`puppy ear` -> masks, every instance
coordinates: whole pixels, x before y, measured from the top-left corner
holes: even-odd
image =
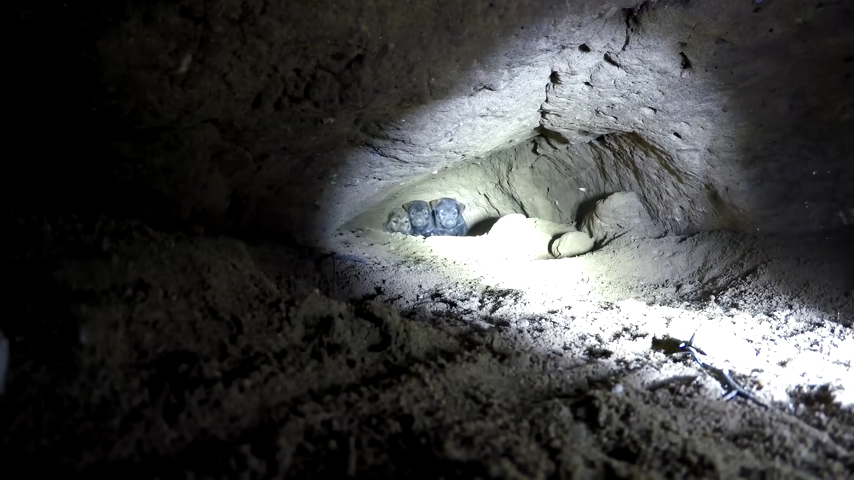
[[[457,201],[458,210],[461,214],[465,209],[466,208],[465,205],[461,202],[459,202]]]
[[[409,210],[409,209],[413,202],[407,202],[409,203],[405,203],[402,207],[408,214]]]
[[[431,200],[429,203],[429,207],[430,205],[431,209],[435,209],[438,204],[439,204],[440,200],[438,199],[434,200]]]

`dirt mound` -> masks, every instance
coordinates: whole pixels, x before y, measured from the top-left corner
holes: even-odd
[[[0,404],[1,445],[6,468],[26,466],[33,473],[104,475],[142,478],[193,475],[214,478],[378,476],[541,478],[557,475],[628,478],[772,476],[777,478],[840,477],[849,469],[854,443],[849,375],[854,338],[850,327],[822,320],[806,307],[757,315],[714,302],[689,303],[669,294],[665,305],[629,299],[609,301],[619,283],[556,297],[548,290],[509,288],[499,278],[483,276],[429,252],[429,241],[389,234],[341,237],[349,249],[324,256],[271,245],[247,245],[231,239],[168,235],[129,223],[41,220],[28,225],[30,253],[5,259],[19,275],[18,302],[6,307],[0,328],[10,340],[11,364],[8,389]],[[633,257],[691,258],[694,271],[681,277],[714,284],[736,269],[752,248],[719,250],[733,238],[722,234],[619,244],[573,259],[527,262],[531,274],[541,264],[562,265],[564,291],[601,283],[597,272],[575,275],[573,268],[598,261],[615,268]],[[737,380],[773,405],[768,411],[741,400],[722,402],[720,384],[671,347],[702,322],[714,322],[740,333],[758,352],[756,363],[734,372]],[[294,265],[315,265],[302,277]],[[360,298],[342,303],[327,295]],[[315,283],[325,291],[298,291]]]

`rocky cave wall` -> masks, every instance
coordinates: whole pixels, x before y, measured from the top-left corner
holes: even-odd
[[[573,221],[580,205],[614,191],[632,190],[672,232],[715,228],[797,234],[852,224],[852,8],[843,3],[668,1],[340,1],[168,0],[16,2],[10,65],[11,173],[5,175],[3,215],[11,210],[13,230],[3,269],[11,280],[0,314],[0,365],[10,363],[0,416],[3,465],[58,477],[88,469],[111,477],[177,476],[183,473],[303,477],[315,471],[397,475],[467,471],[467,476],[580,474],[669,475],[785,474],[842,475],[846,453],[827,438],[850,439],[847,417],[819,417],[827,432],[744,409],[736,417],[702,398],[643,389],[600,390],[596,385],[615,377],[597,361],[577,370],[576,358],[597,358],[607,344],[584,338],[623,338],[635,353],[639,324],[624,322],[644,302],[578,302],[579,318],[521,301],[515,292],[458,280],[419,284],[447,259],[360,263],[358,245],[346,260],[345,297],[397,277],[413,297],[441,307],[429,315],[450,323],[452,330],[438,329],[414,309],[404,317],[378,302],[337,303],[336,257],[214,236],[173,234],[170,228],[309,241],[343,228],[377,228],[389,208],[407,200],[448,195],[464,201],[471,224],[514,211],[563,223]],[[722,303],[737,311],[755,304],[765,328],[793,332],[814,359],[845,340],[836,325],[850,319],[850,293],[824,289],[849,273],[844,255],[811,265],[808,258],[760,265],[761,255],[738,236],[719,232],[586,259],[590,270],[554,287],[585,298],[599,279],[620,276],[637,291],[606,284],[614,298],[647,291],[659,298],[706,294],[709,287],[733,282]],[[519,344],[504,343],[480,316],[486,307],[502,326],[512,311]],[[579,332],[569,353],[563,332],[542,343],[535,335],[546,322]],[[302,295],[323,284],[330,259],[332,284],[327,295]],[[648,286],[633,273],[663,263]],[[637,452],[645,470],[631,470],[624,452]],[[837,334],[815,349],[816,327]],[[797,246],[824,255],[828,241]],[[84,218],[65,213],[104,213],[121,219]],[[679,372],[661,362],[647,365],[657,372]],[[569,447],[555,460],[554,439]],[[493,459],[521,458],[520,468]],[[474,452],[484,463],[458,461]],[[453,321],[473,330],[458,336]],[[529,345],[545,353],[514,352]],[[722,435],[718,417],[731,419]],[[585,392],[577,404],[568,392]]]
[[[674,231],[725,228],[751,232],[804,233],[838,228],[854,222],[851,194],[854,102],[853,9],[843,2],[797,2],[577,1],[569,2],[457,0],[443,2],[353,1],[274,2],[235,0],[152,2],[64,2],[34,7],[21,1],[13,32],[25,48],[14,51],[13,141],[33,154],[3,189],[12,204],[137,216],[155,224],[247,235],[258,233],[308,240],[347,226],[377,227],[388,208],[408,199],[450,195],[467,202],[469,222],[513,212],[568,222],[582,203],[620,189],[636,191],[651,212]]]

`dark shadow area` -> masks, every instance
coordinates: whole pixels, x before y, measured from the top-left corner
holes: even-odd
[[[23,215],[33,212],[103,213],[116,218],[140,218],[158,229],[191,231],[202,227],[209,232],[255,237],[270,226],[253,223],[257,213],[276,197],[286,229],[308,230],[330,176],[340,171],[346,155],[336,154],[342,146],[363,144],[369,132],[382,132],[397,116],[466,89],[493,88],[502,60],[490,53],[500,39],[511,38],[518,43],[514,54],[523,55],[522,46],[543,32],[542,19],[567,14],[565,2],[502,3],[463,0],[414,6],[385,1],[365,11],[357,2],[217,2],[211,5],[185,1],[139,2],[119,1],[16,3],[9,31],[22,47],[14,49],[13,100],[8,113],[13,120],[13,151],[29,153],[16,176],[8,176],[3,191],[7,202]],[[353,25],[382,23],[372,8],[386,11],[390,17],[381,36]]]
[[[501,217],[490,217],[477,222],[473,224],[470,228],[467,236],[478,236],[482,235],[487,234],[490,230]]]
[[[666,475],[725,476],[718,451],[734,457],[751,447],[738,461],[772,478],[783,459],[803,477],[827,475],[826,466],[845,458],[824,435],[793,435],[770,418],[745,415],[731,422],[710,423],[721,408],[684,392],[687,376],[659,384],[661,397],[651,397],[644,388],[611,389],[636,373],[636,362],[603,362],[615,356],[638,357],[629,340],[620,354],[612,345],[621,337],[593,331],[568,342],[571,329],[607,316],[589,317],[562,307],[513,324],[498,315],[524,307],[516,290],[487,291],[475,300],[460,282],[417,298],[437,310],[417,319],[417,302],[401,315],[371,301],[383,298],[380,286],[354,306],[328,300],[342,297],[338,271],[373,260],[298,247],[289,234],[278,240],[294,249],[282,258],[249,253],[244,244],[210,234],[224,233],[252,240],[265,232],[254,219],[262,204],[281,197],[284,231],[310,229],[327,189],[354,187],[331,177],[344,169],[344,155],[331,154],[387,132],[398,116],[463,91],[499,91],[506,63],[489,55],[499,43],[518,41],[514,55],[545,38],[552,20],[572,14],[598,20],[598,3],[450,1],[444,2],[327,2],[94,1],[17,4],[11,34],[23,47],[13,50],[12,148],[19,171],[6,177],[2,220],[15,228],[1,264],[9,285],[0,310],[0,330],[14,342],[8,392],[0,401],[0,463],[8,470],[93,478],[183,478],[187,470],[229,478],[370,476],[517,477],[621,477],[653,471]],[[844,289],[854,283],[852,229],[821,222],[854,206],[850,35],[835,42],[776,49],[779,27],[756,45],[756,66],[721,53],[719,65],[699,62],[687,48],[679,54],[684,71],[718,70],[722,88],[734,88],[725,106],[743,115],[743,134],[733,138],[744,160],[744,177],[726,179],[737,196],[750,199],[758,218],[785,202],[791,214],[768,222],[807,222],[812,236],[763,237],[785,260],[770,266],[793,295],[822,282]],[[851,7],[832,3],[812,24],[812,30],[851,29]],[[429,330],[431,318],[478,326],[465,333]],[[819,290],[807,302],[829,309],[851,295],[831,299]],[[611,68],[630,68],[615,52],[595,52]],[[379,150],[371,171],[379,173],[394,154]],[[487,232],[497,218],[472,224],[469,236]],[[513,328],[524,341],[509,345],[498,334]],[[566,49],[587,54],[598,46],[574,41]],[[562,146],[567,138],[542,130],[552,144]],[[258,264],[275,264],[282,271],[268,276]],[[761,103],[771,88],[781,104]],[[569,81],[552,72],[542,84]],[[388,282],[403,269],[379,272]],[[667,352],[672,338],[652,347]],[[710,171],[721,166],[710,151]]]
[[[577,210],[574,220],[574,224],[578,230],[581,228],[584,219],[595,207],[597,202],[606,198],[611,194],[609,193],[601,193],[603,194],[596,195],[580,203]]]
[[[845,299],[835,298],[838,291],[854,291],[854,251],[849,216],[854,199],[854,65],[852,59],[854,7],[843,3],[816,3],[804,8],[783,2],[767,2],[756,8],[743,21],[755,24],[757,34],[750,39],[757,61],[749,64],[735,63],[735,56],[717,55],[702,67],[717,77],[725,86],[727,104],[719,107],[734,112],[743,120],[744,131],[736,148],[740,171],[725,187],[727,194],[749,206],[748,233],[754,233],[773,259],[767,267],[778,279],[779,286],[794,297],[809,298],[813,307],[832,314]],[[724,35],[718,43],[723,53],[735,48],[726,42],[734,39]],[[789,15],[797,21],[787,24],[779,20]]]

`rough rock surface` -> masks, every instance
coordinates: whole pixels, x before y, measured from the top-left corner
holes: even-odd
[[[555,258],[567,258],[583,254],[588,252],[594,248],[595,243],[593,238],[584,232],[567,232],[554,240],[550,246],[550,251]]]
[[[596,0],[495,2],[490,0],[457,0],[420,4],[383,0],[114,2],[98,1],[20,4],[10,32],[25,48],[15,49],[9,62],[18,65],[8,116],[18,119],[10,136],[18,152],[39,144],[38,160],[28,161],[3,191],[9,197],[66,209],[109,210],[150,219],[160,225],[242,233],[260,232],[313,240],[363,213],[389,209],[388,200],[417,187],[438,196],[453,196],[493,218],[514,212],[557,222],[570,221],[580,203],[614,191],[635,191],[653,215],[674,232],[721,229],[753,233],[824,232],[843,225],[854,201],[846,186],[854,181],[852,121],[854,64],[852,56],[854,10],[844,2],[713,2]],[[466,175],[439,177],[450,169]]]
[[[5,469],[62,478],[199,478],[431,477],[544,478],[552,476],[634,478],[712,477],[843,478],[854,453],[854,396],[850,384],[854,345],[854,299],[840,289],[838,272],[820,258],[792,258],[736,234],[716,233],[680,238],[618,240],[598,251],[571,259],[489,264],[476,257],[454,263],[431,252],[432,240],[383,233],[341,237],[350,254],[319,258],[274,244],[249,245],[232,239],[164,234],[137,223],[81,218],[30,218],[11,239],[21,254],[3,257],[3,271],[17,275],[7,293],[20,301],[1,305],[0,327],[10,338],[12,359],[8,391],[0,401],[0,455]],[[721,402],[722,386],[673,348],[704,323],[748,341],[761,355],[734,370],[737,380],[773,406],[768,411],[741,400]],[[844,254],[848,245],[821,240],[824,250]],[[774,270],[796,271],[799,276],[782,282]],[[468,243],[488,242],[487,236],[445,239]]]
[[[650,217],[645,207],[633,192],[617,192],[595,202],[591,209],[585,213],[582,222],[582,230],[586,232],[598,243],[623,235],[630,235],[645,238],[657,237],[662,236],[666,233],[663,227]]]
[[[4,471],[60,478],[273,478],[425,476],[439,478],[842,478],[854,469],[854,396],[851,391],[854,308],[854,161],[854,9],[848,2],[555,0],[403,2],[398,0],[163,0],[14,2],[5,31],[15,44],[8,52],[8,158],[0,210],[5,242],[0,254],[6,300],[0,303],[0,328],[10,344],[7,388],[0,400],[0,463]],[[659,238],[620,237],[583,256],[541,259],[542,243],[514,258],[484,234],[497,219],[514,212],[547,225],[575,225],[587,205],[615,192],[631,192],[669,235]],[[772,407],[764,411],[745,401],[721,402],[722,385],[673,349],[701,324],[737,337],[758,354],[735,362],[734,378]],[[388,212],[409,200],[443,197],[462,200],[474,236],[423,238],[380,232]]]
[[[500,218],[490,229],[488,235],[488,242],[493,248],[489,254],[494,258],[535,259],[546,259],[552,257],[549,247],[554,238],[575,229],[572,225],[559,224],[535,218],[528,218],[520,214],[511,214]]]

